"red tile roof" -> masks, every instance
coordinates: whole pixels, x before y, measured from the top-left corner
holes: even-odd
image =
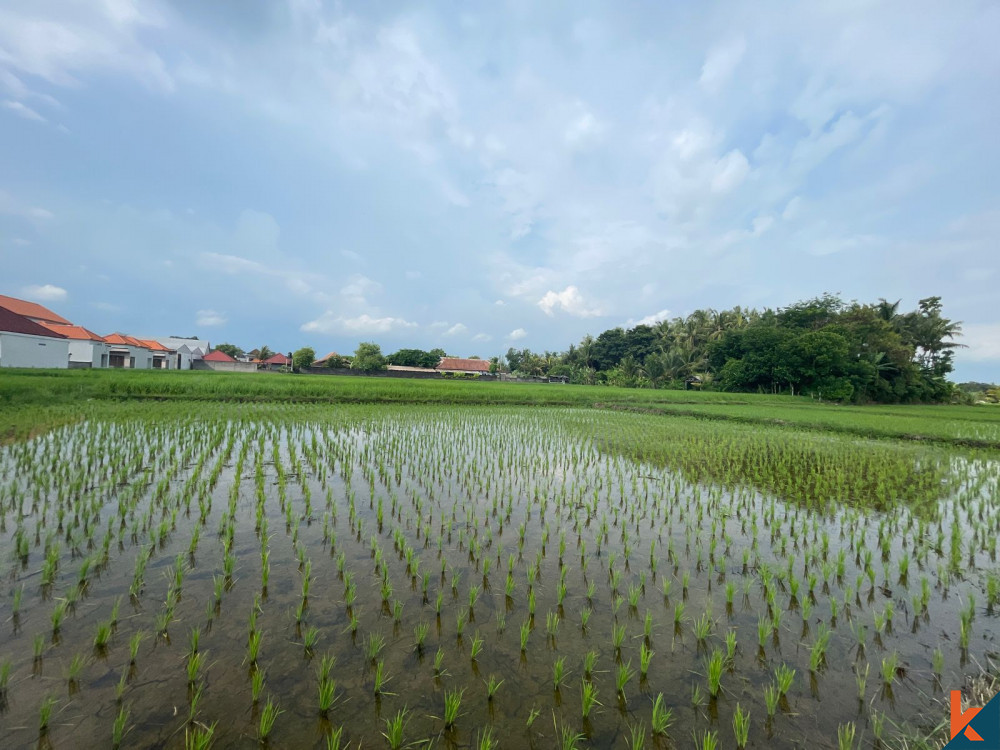
[[[450,370],[489,373],[490,364],[488,360],[442,357],[437,366],[436,370]]]
[[[132,337],[117,332],[104,337],[104,341],[110,344],[122,346],[121,345],[143,348],[147,348],[138,340]]]
[[[213,350],[203,357],[203,361],[216,362],[232,362],[237,361],[232,357],[223,351],[217,350]]]
[[[138,340],[141,345],[155,352],[168,352],[172,350],[164,346],[158,342],[154,340]]]
[[[340,357],[341,355],[334,351],[329,353],[322,357],[315,360],[313,364],[317,364],[325,362],[331,359],[331,358]]]
[[[288,365],[291,364],[291,360],[285,355],[281,353],[277,353],[268,358],[263,361],[264,364]]]
[[[53,338],[64,338],[66,337],[49,329],[5,307],[0,306],[0,331],[48,337]]]
[[[0,305],[10,311],[22,316],[38,322],[42,321],[65,325],[72,325],[70,321],[58,315],[50,310],[39,304],[7,296],[0,295]]]
[[[61,335],[69,339],[78,340],[88,340],[101,342],[105,340],[97,334],[81,326],[73,325],[63,325],[44,322],[38,323],[53,332]]]

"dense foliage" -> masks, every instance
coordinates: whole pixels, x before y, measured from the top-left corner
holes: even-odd
[[[595,338],[589,335],[563,353],[536,354],[528,350],[509,349],[505,358],[511,371],[528,375],[567,375],[573,383],[600,383],[629,387],[683,387],[687,379],[697,379],[697,384],[728,391],[806,394],[829,400],[886,403],[943,401],[951,396],[953,388],[947,381],[960,324],[943,317],[940,297],[922,299],[915,311],[900,313],[899,304],[881,300],[876,304],[848,303],[831,294],[774,310],[698,310],[688,316],[647,325],[606,330]]]

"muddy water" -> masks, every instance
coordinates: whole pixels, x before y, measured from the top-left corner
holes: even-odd
[[[0,714],[2,747],[108,747],[119,705],[130,711],[123,747],[183,747],[193,692],[186,670],[190,629],[199,628],[204,659],[195,721],[215,727],[215,747],[257,747],[259,713],[269,697],[282,709],[267,744],[274,748],[322,747],[331,728],[342,726],[351,746],[385,747],[385,719],[406,708],[406,743],[431,739],[438,747],[470,747],[488,727],[501,748],[551,748],[562,726],[584,735],[581,747],[625,747],[631,726],[648,726],[657,694],[674,713],[667,738],[649,738],[652,747],[690,744],[692,735],[716,730],[722,747],[733,747],[732,718],[737,703],[752,714],[749,747],[835,746],[838,726],[851,721],[869,738],[878,722],[929,726],[945,719],[943,697],[994,650],[995,623],[982,590],[985,572],[995,568],[995,542],[971,531],[970,517],[994,524],[997,468],[988,462],[962,469],[972,478],[941,505],[945,546],[921,562],[915,559],[916,529],[904,507],[886,516],[845,510],[819,515],[753,490],[690,484],[671,470],[600,453],[584,437],[564,429],[556,412],[401,409],[367,411],[352,425],[267,423],[80,426],[0,452],[3,509],[0,663],[10,662],[11,674]],[[781,626],[758,647],[758,617],[772,618],[761,584],[761,567],[787,571],[789,562],[803,586],[792,603],[787,581],[775,584]],[[737,654],[726,664],[720,697],[709,700],[705,659],[731,629],[737,635]],[[316,671],[323,654],[334,655],[338,700],[326,717],[319,715]],[[254,704],[246,643],[257,596],[264,691]],[[781,663],[796,669],[795,683],[771,720],[762,693]],[[232,501],[234,573],[215,606],[213,577],[223,576],[223,523]],[[584,657],[591,649],[599,654],[593,679],[600,703],[585,722],[580,715]],[[382,695],[374,695],[374,667],[362,648],[371,632],[386,638],[380,657],[390,679]],[[957,513],[963,535],[962,574],[946,576],[950,523]],[[184,579],[166,635],[154,633],[181,559]],[[979,603],[968,650],[958,645],[958,621],[971,593]],[[842,577],[821,571],[823,532],[829,536],[828,565],[855,534]],[[94,632],[121,598],[119,619],[107,650],[94,649]],[[822,626],[832,631],[824,665],[810,673],[808,653]],[[465,689],[456,726],[443,727],[443,693]],[[52,584],[42,585],[46,541],[59,540],[59,565]],[[302,582],[301,558],[311,560],[313,580],[301,623],[295,622]],[[152,549],[141,593],[128,594],[137,557],[143,547]],[[881,684],[880,661],[895,651],[902,667],[890,689]],[[878,542],[880,522],[895,530],[885,579]],[[923,576],[933,587],[926,614],[911,611]],[[78,592],[56,635],[50,619],[55,604]],[[56,698],[48,731],[39,732],[39,708],[46,695]],[[383,603],[374,547],[378,547],[393,595]],[[460,637],[457,616],[467,610],[469,586],[482,590]],[[624,661],[636,674],[617,697],[614,671]],[[708,611],[714,626],[705,641],[697,640],[692,622]],[[876,637],[875,616],[894,601],[894,622]],[[534,618],[528,612],[528,569],[537,563]],[[639,678],[639,652],[643,642],[654,651],[649,673]],[[129,665],[129,639],[137,630],[146,633],[134,665]],[[806,553],[818,555],[808,568],[820,577],[811,596],[806,590]],[[260,549],[270,551],[270,585],[262,590]],[[412,548],[421,575],[412,576],[397,540]],[[864,549],[873,549],[876,586],[865,577]],[[23,563],[14,545],[18,527],[31,542]],[[565,657],[566,675],[558,689],[553,686],[553,662]],[[358,599],[346,606],[344,573],[354,577]],[[414,648],[414,626],[430,626],[423,652]],[[940,646],[945,662],[940,680],[932,671],[932,653]],[[871,669],[862,699],[854,677],[867,663]],[[314,626],[320,633],[311,653],[303,647],[304,632]],[[76,681],[66,679],[75,654],[86,660]],[[490,675],[504,681],[492,702],[485,693]],[[511,554],[515,589],[507,598],[503,588]],[[95,560],[82,588],[77,573],[87,555]],[[620,652],[611,643],[615,624],[627,628]],[[561,617],[556,637],[546,634],[546,614]],[[906,581],[898,579],[899,558],[912,557]],[[527,620],[532,632],[522,652],[518,629]],[[268,524],[266,539],[255,529],[258,507]],[[123,497],[131,503],[123,529],[118,510]],[[563,566],[567,592],[560,606],[557,589]],[[121,704],[114,693],[123,672],[127,681]],[[101,559],[102,538],[113,535],[106,562]],[[15,591],[24,587],[18,616],[12,615]],[[45,639],[41,659],[32,658],[37,636]],[[636,608],[627,600],[645,575]],[[642,635],[647,611],[654,618],[651,636]],[[434,653],[444,652],[442,672],[434,674]],[[484,648],[473,660],[472,640],[478,633]],[[243,445],[248,446],[239,477],[234,470]],[[256,464],[263,474],[263,499],[257,494]],[[215,465],[221,467],[212,489],[205,483]],[[111,470],[133,465],[125,482]],[[403,605],[398,623],[391,614],[396,600]],[[686,612],[679,625],[673,619],[678,603]],[[422,594],[422,574],[429,573],[428,597]],[[853,631],[865,628],[864,649]],[[187,454],[168,450],[193,445]]]

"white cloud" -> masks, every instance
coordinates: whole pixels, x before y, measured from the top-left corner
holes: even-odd
[[[493,337],[485,333],[480,332],[472,337],[472,341],[477,342],[489,342]]]
[[[501,199],[502,209],[508,216],[511,223],[510,236],[511,240],[517,240],[529,234],[534,226],[540,201],[539,194],[539,187],[535,179],[526,173],[507,167],[496,173],[492,179],[492,183]]]
[[[367,314],[351,317],[337,316],[332,311],[328,311],[317,319],[304,324],[299,328],[304,332],[332,334],[336,333],[357,334],[383,334],[398,329],[414,328],[417,324],[402,318],[392,317],[373,317]]]
[[[467,328],[464,324],[458,323],[449,328],[443,335],[452,336],[461,334],[467,332]]]
[[[711,190],[716,193],[728,193],[740,184],[745,178],[749,172],[749,162],[740,150],[734,149],[721,158],[715,166],[715,172],[711,181]]]
[[[549,290],[537,303],[545,314],[551,316],[557,307],[569,314],[578,317],[594,317],[602,314],[600,308],[588,306],[579,290],[576,286],[570,285],[560,292]]]
[[[347,304],[355,306],[368,306],[368,296],[380,293],[382,289],[382,285],[366,276],[359,274],[354,274],[349,279],[347,284],[341,288],[340,292]]]
[[[741,61],[746,50],[746,41],[741,37],[727,43],[714,47],[709,53],[702,68],[699,84],[710,92],[717,92],[726,84]]]
[[[404,275],[407,280],[418,280],[422,277],[422,273],[417,270],[407,270]]]
[[[625,328],[632,328],[640,325],[653,326],[660,322],[668,319],[670,315],[670,309],[664,309],[637,320],[631,319],[627,320],[624,325]]]
[[[576,117],[572,121],[566,130],[565,141],[572,148],[583,148],[599,140],[606,127],[589,111],[583,111]]]
[[[227,323],[227,317],[223,314],[210,309],[197,311],[196,322],[197,326],[202,327],[221,326]]]
[[[60,287],[50,284],[42,285],[30,285],[22,288],[21,293],[24,297],[30,300],[41,302],[56,302],[65,300],[68,295],[67,291]]]
[[[2,103],[2,106],[23,118],[39,122],[47,122],[47,119],[31,108],[18,101],[7,100]]]
[[[988,324],[964,324],[962,337],[957,340],[965,345],[969,348],[961,351],[960,355],[963,360],[978,361],[1000,361],[1000,323],[992,323]]]
[[[517,328],[510,332],[507,336],[508,340],[514,341],[522,339],[526,337],[527,333],[525,329],[521,328]]]
[[[495,306],[504,306],[505,304],[504,300],[500,299],[499,299],[494,302]]]
[[[357,262],[362,259],[360,254],[354,251],[346,249],[342,249],[339,254],[346,259],[352,261]]]

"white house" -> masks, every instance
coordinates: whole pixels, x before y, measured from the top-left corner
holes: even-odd
[[[127,369],[151,369],[153,365],[153,352],[144,346],[136,338],[119,333],[114,333],[104,337],[104,341],[109,345],[108,367],[112,368]]]
[[[69,362],[69,348],[67,339],[37,323],[4,307],[0,307],[0,368],[52,368],[67,369]]]
[[[161,337],[152,339],[173,352],[174,367],[171,369],[191,369],[193,360],[200,360],[211,351],[210,341],[190,338],[174,337]]]
[[[69,365],[70,369],[91,368],[107,368],[109,364],[110,345],[99,335],[81,326],[71,325],[58,325],[44,322],[40,324],[52,332],[62,335],[68,340],[69,354]]]

